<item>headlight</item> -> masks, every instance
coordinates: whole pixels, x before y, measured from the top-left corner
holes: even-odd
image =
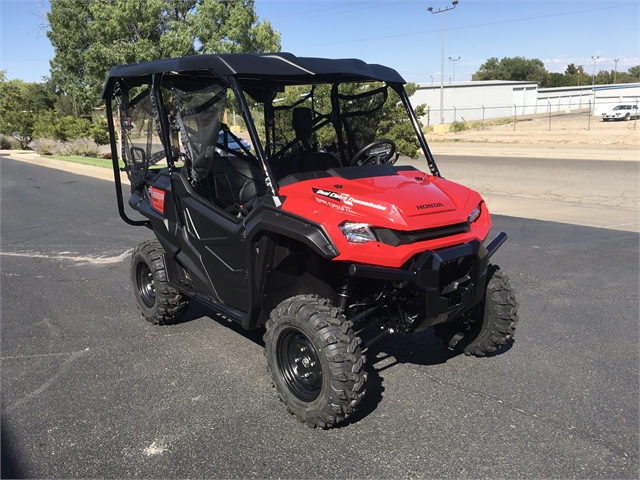
[[[468,222],[471,223],[472,223],[477,220],[481,213],[481,204],[478,204],[478,205],[471,213],[468,217]]]
[[[345,221],[338,226],[348,241],[352,243],[365,243],[371,241],[377,242],[377,240],[370,228],[369,224],[351,222]]]

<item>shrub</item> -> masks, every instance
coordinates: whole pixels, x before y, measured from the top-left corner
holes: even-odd
[[[56,138],[63,141],[72,140],[89,136],[89,130],[91,126],[91,122],[85,118],[75,118],[67,115],[66,117],[62,118],[56,126]]]
[[[44,155],[57,155],[62,147],[62,142],[54,139],[48,138],[42,138],[34,141],[34,147],[37,154]]]
[[[75,118],[69,115],[58,120],[53,111],[48,111],[39,115],[35,123],[33,138],[47,138],[65,141],[75,140],[81,138],[90,138],[99,145],[109,144],[109,135],[107,123],[99,119],[94,122],[86,118]]]
[[[503,118],[497,119],[491,122],[491,125],[503,125],[513,123],[513,118],[511,117],[507,117]]]
[[[84,137],[68,142],[64,143],[58,154],[65,156],[80,156],[96,158],[100,156],[98,145],[91,139]]]
[[[93,139],[98,145],[103,145],[108,144],[110,140],[109,137],[108,123],[101,121],[97,121],[99,122],[92,123],[88,130],[89,137]]]
[[[461,132],[467,130],[467,126],[466,123],[462,122],[455,121],[450,125],[449,130],[451,132]]]
[[[41,112],[37,117],[34,125],[33,136],[34,139],[55,139],[57,135],[56,129],[58,121],[54,112],[50,110],[49,111]]]
[[[7,150],[15,149],[19,149],[20,145],[18,141],[10,136],[0,134],[0,149]]]

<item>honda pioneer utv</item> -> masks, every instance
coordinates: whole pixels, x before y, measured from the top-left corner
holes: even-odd
[[[327,428],[344,421],[365,394],[364,349],[385,334],[411,334],[432,327],[452,350],[482,357],[510,340],[518,318],[515,297],[507,277],[489,260],[507,237],[503,232],[486,244],[491,225],[488,209],[478,193],[442,178],[412,110],[402,77],[393,69],[352,59],[338,60],[298,57],[285,53],[193,56],[111,68],[104,88],[119,214],[126,223],[150,228],[158,240],[143,242],[133,250],[131,272],[134,294],[143,316],[151,323],[164,325],[179,321],[192,298],[247,329],[264,328],[266,362],[278,393],[290,412],[309,426]],[[423,169],[395,164],[401,152],[416,157],[420,148],[427,159]],[[132,185],[128,205],[139,214],[125,213],[118,157]]]

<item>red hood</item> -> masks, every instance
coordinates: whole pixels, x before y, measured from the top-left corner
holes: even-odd
[[[399,171],[392,175],[352,179],[348,179],[334,176],[303,181],[280,188],[280,193],[287,197],[283,205],[284,209],[323,224],[328,220],[327,215],[337,214],[344,220],[365,221],[382,227],[418,229],[467,221],[470,212],[481,200],[479,195],[466,188],[449,181],[413,169]],[[467,208],[468,199],[473,193],[475,204]]]

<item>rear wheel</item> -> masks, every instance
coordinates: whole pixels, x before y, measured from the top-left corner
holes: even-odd
[[[152,240],[140,243],[133,251],[130,273],[135,297],[139,308],[146,320],[153,324],[164,325],[175,323],[182,317],[188,308],[189,298],[168,285],[165,267],[163,258],[164,250],[158,241]]]
[[[285,300],[273,310],[266,324],[265,351],[268,369],[282,401],[287,405],[289,412],[311,427],[329,428],[344,420],[364,396],[365,373],[363,367],[365,359],[360,350],[360,340],[352,331],[352,323],[346,320],[340,309],[333,307],[328,300],[312,295],[300,295]]]
[[[453,350],[470,355],[481,357],[493,352],[508,342],[513,336],[518,319],[518,304],[515,298],[515,293],[506,274],[500,271],[498,266],[489,265],[485,300],[477,306],[467,315],[457,321],[436,325],[434,329],[437,335]]]

